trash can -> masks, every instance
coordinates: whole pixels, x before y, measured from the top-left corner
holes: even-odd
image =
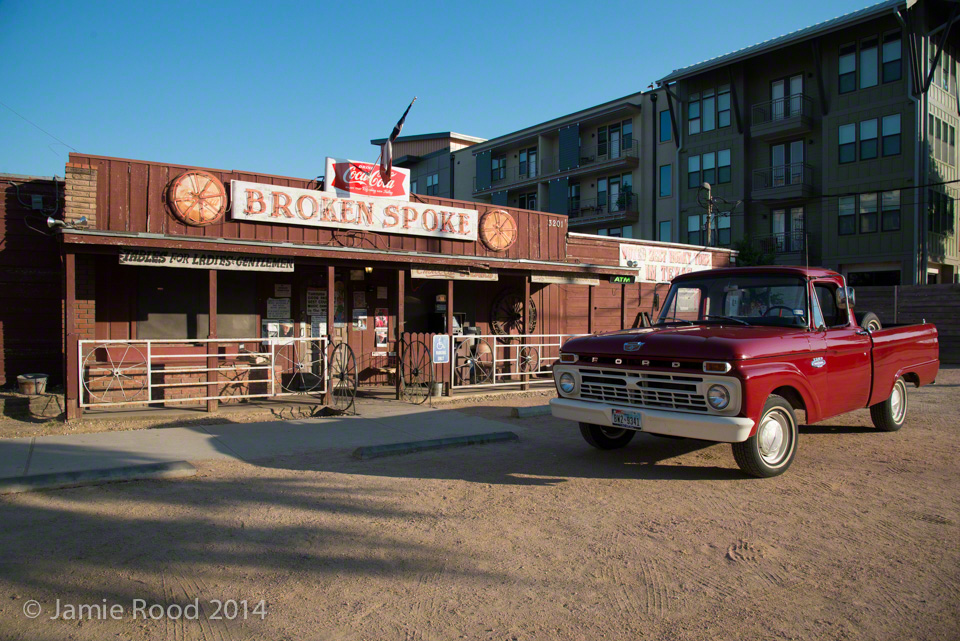
[[[441,397],[443,393],[443,389],[444,385],[442,382],[435,382],[432,384],[431,395],[435,397]]]
[[[29,396],[44,394],[46,386],[48,375],[41,373],[31,373],[29,374],[18,375],[17,379],[20,393]]]

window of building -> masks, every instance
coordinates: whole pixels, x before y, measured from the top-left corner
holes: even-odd
[[[632,120],[626,120],[621,123],[621,128],[623,143],[623,147],[625,150],[632,147]]]
[[[871,119],[860,122],[860,160],[874,159],[878,156],[878,119]]]
[[[658,225],[658,233],[657,240],[664,242],[672,242],[671,221],[668,220],[664,221],[660,221]]]
[[[581,204],[580,195],[580,183],[568,183],[568,212],[573,213],[571,214],[579,213]]]
[[[719,215],[716,219],[715,244],[721,246],[729,246],[731,243],[731,218],[729,213]]]
[[[535,191],[530,193],[520,195],[518,201],[519,209],[537,210],[537,195]]]
[[[893,190],[881,192],[881,227],[882,231],[895,231],[900,229],[900,190]]]
[[[687,218],[687,244],[700,245],[701,243],[701,215],[693,215]]]
[[[615,237],[632,238],[632,226],[625,226],[621,227],[603,228],[597,230],[598,235],[605,236]]]
[[[720,129],[731,125],[731,94],[729,85],[719,87],[717,98],[717,125]]]
[[[848,44],[840,47],[839,62],[839,93],[847,93],[856,90],[856,44]]]
[[[608,150],[607,141],[607,131],[606,127],[600,127],[597,132],[597,156],[606,156]]]
[[[900,80],[902,75],[901,66],[901,34],[899,32],[884,34],[882,50],[882,79],[884,83]]]
[[[878,63],[878,37],[872,37],[861,42],[860,51],[860,78],[859,87],[862,89],[872,87],[877,85],[879,80]]]
[[[901,130],[900,113],[882,117],[882,136],[883,156],[900,155],[901,147],[901,141],[900,136]]]
[[[846,196],[838,199],[838,231],[839,235],[850,235],[856,233],[856,196]]]
[[[699,94],[695,94],[690,97],[688,105],[688,134],[699,134],[701,130],[701,106]]]
[[[701,186],[700,173],[700,155],[692,155],[688,157],[688,188],[693,188]]]
[[[607,196],[608,186],[606,178],[600,178],[597,182],[597,208],[603,210],[607,204]]]
[[[952,165],[956,165],[955,138],[955,129],[953,125],[948,125],[949,132],[948,141],[948,153],[947,162]]]
[[[437,195],[439,190],[439,174],[437,173],[426,176],[426,195]]]
[[[716,154],[713,152],[702,154],[701,162],[702,179],[704,183],[716,184]]]
[[[597,156],[605,156],[609,155],[609,158],[617,158],[621,156],[623,151],[629,147],[625,136],[629,135],[632,143],[632,121],[622,121],[624,122],[600,127],[597,132]]]
[[[669,164],[665,165],[661,165],[659,169],[659,197],[668,197],[672,195],[672,165]]]
[[[504,180],[506,176],[505,172],[506,166],[506,155],[504,154],[491,157],[491,180],[495,182]]]
[[[731,183],[731,153],[730,149],[725,149],[717,152],[717,163],[718,167],[717,172],[717,180],[718,184]]]
[[[860,222],[859,229],[860,233],[871,233],[877,231],[877,193],[867,193],[859,195],[859,206]]]
[[[622,237],[622,228],[608,228],[606,231],[606,235],[613,237]]]
[[[716,127],[716,100],[714,91],[712,89],[703,91],[701,104],[702,114],[702,132],[713,131]]]
[[[528,149],[524,149],[519,152],[519,169],[520,179],[537,177],[537,148],[533,147]]]
[[[669,110],[664,110],[659,112],[659,142],[666,142],[672,140],[672,125]]]
[[[856,160],[856,124],[847,124],[839,126],[839,163],[850,163]]]
[[[415,193],[413,194],[419,193],[418,188],[418,181],[416,180],[412,180],[410,189],[411,193]]]

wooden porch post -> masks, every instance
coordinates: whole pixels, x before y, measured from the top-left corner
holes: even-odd
[[[530,334],[530,309],[531,287],[531,274],[527,273],[524,277],[523,319],[524,335],[520,338],[523,345],[528,344],[527,334]],[[529,378],[529,374],[524,374],[522,378],[524,382],[521,388],[526,391],[530,389]],[[521,361],[518,353],[517,363],[519,368]]]
[[[454,302],[454,280],[450,278],[447,282],[447,303],[446,326],[447,333],[450,337],[450,350],[452,353],[454,326],[453,322],[454,316],[453,310]],[[453,395],[453,368],[452,363],[448,363],[447,368],[447,387],[446,394],[448,397]],[[431,360],[432,358],[432,345],[431,347]],[[450,359],[454,358],[451,353]]]
[[[335,267],[328,264],[327,273],[327,297],[328,301],[327,306],[327,334],[328,342],[326,356],[327,360],[327,376],[328,380],[325,383],[327,387],[324,401],[326,405],[330,405],[332,400],[332,385],[329,376],[330,367],[329,358],[332,352],[335,320]]]
[[[623,330],[626,328],[626,285],[622,283],[621,288],[621,323],[620,329]]]
[[[402,384],[403,335],[405,328],[405,308],[404,304],[405,294],[405,269],[401,266],[397,272],[398,276],[397,289],[398,306],[397,311],[395,353],[396,351],[396,368],[395,383],[396,399],[400,401]]]
[[[81,385],[79,367],[79,336],[77,332],[76,287],[76,275],[75,254],[68,250],[64,257],[65,306],[64,311],[65,365],[66,369],[64,378],[66,389],[66,396],[65,421],[79,419],[83,413],[80,407],[80,389]]]
[[[587,333],[591,335],[594,331],[594,286],[588,286],[588,324]]]
[[[217,270],[210,268],[208,282],[208,339],[217,339]],[[218,345],[215,341],[207,342],[207,383],[204,396],[218,396],[219,371],[215,371],[219,349]],[[206,404],[208,413],[218,410],[218,399],[207,399]]]

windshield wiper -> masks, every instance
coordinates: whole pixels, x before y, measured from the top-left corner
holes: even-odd
[[[712,319],[719,319],[726,320],[742,324],[748,326],[752,324],[741,319],[736,318],[727,316],[719,315],[705,315],[703,320]]]
[[[695,325],[695,322],[684,319],[677,319],[676,318],[669,320],[661,320],[656,323],[656,325],[665,325],[671,323],[685,323],[688,325]]]

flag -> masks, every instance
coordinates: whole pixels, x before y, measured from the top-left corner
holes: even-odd
[[[392,132],[386,141],[382,146],[381,155],[381,164],[380,168],[381,174],[385,182],[390,180],[392,172],[393,157],[392,144],[399,136],[408,113],[415,102],[417,98],[415,97],[408,106],[404,113],[395,126]]]

